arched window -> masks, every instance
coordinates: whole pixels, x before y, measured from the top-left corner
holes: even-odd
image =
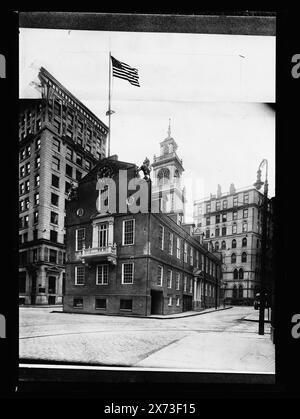
[[[242,268],[240,268],[239,271],[239,279],[243,279],[244,277],[244,272]]]
[[[232,242],[232,248],[236,248],[236,245],[237,243],[235,239],[233,239]]]
[[[169,169],[165,168],[161,168],[163,169],[160,169],[157,176],[159,184],[164,184],[168,182],[169,181],[170,175]]]
[[[247,238],[243,238],[242,241],[242,247],[246,247],[247,245]]]
[[[237,287],[238,286],[234,285],[232,291],[232,298],[235,299],[237,298]]]
[[[219,249],[219,242],[217,242],[219,241],[215,242],[215,250],[218,251]]]
[[[243,298],[243,286],[241,285],[239,285],[238,292],[238,298],[241,299]]]
[[[174,181],[175,183],[179,181],[180,175],[179,176],[179,171],[176,169],[174,173]]]
[[[226,250],[226,242],[224,241],[222,241],[221,248],[222,250]]]
[[[248,253],[244,252],[243,251],[241,261],[243,262],[247,262],[247,254]]]
[[[238,270],[236,269],[234,269],[233,273],[233,277],[234,279],[238,279]]]
[[[231,263],[236,263],[236,254],[234,253],[232,253],[231,258]]]

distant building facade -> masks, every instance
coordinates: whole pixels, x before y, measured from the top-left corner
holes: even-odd
[[[108,127],[90,111],[51,75],[41,67],[37,87],[41,94],[41,99],[20,99],[19,141],[19,304],[61,304],[65,277],[65,204],[72,189],[77,186],[79,180],[87,174],[106,153],[106,139]]]
[[[236,190],[232,183],[228,193],[222,193],[219,185],[217,194],[203,200],[194,202],[194,211],[195,235],[201,236],[207,248],[222,253],[223,271],[223,297],[231,304],[252,304],[256,293],[260,291],[260,266],[262,231],[262,214],[263,194],[253,187]],[[269,205],[268,226],[268,232],[272,233],[272,219]],[[267,282],[271,282],[272,271],[269,268]],[[268,242],[270,247],[271,239],[269,234]]]
[[[102,160],[80,181],[72,199],[67,204],[67,239],[66,286],[63,305],[64,312],[111,314],[124,314],[136,316],[148,316],[152,314],[166,315],[191,310],[201,310],[208,307],[215,307],[219,304],[220,290],[221,264],[220,259],[206,249],[192,235],[191,225],[183,225],[177,213],[152,212],[156,197],[152,200],[153,190],[149,179],[148,211],[133,213],[130,208],[135,199],[133,190],[127,189],[125,209],[120,197],[120,170],[122,170],[121,183],[125,178],[128,186],[131,180],[139,177],[139,168],[134,164],[119,161],[113,156]],[[113,195],[117,197],[114,211],[101,212],[100,198],[103,191],[97,190],[97,182],[107,176],[113,180],[116,188],[108,186],[106,190],[108,203]]]

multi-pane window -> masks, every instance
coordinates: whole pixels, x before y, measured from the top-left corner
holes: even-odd
[[[223,200],[223,209],[227,209],[228,201],[227,200]]]
[[[216,217],[216,224],[220,223],[220,214],[217,214]]]
[[[176,255],[179,260],[181,257],[181,239],[179,238],[177,238],[176,243]]]
[[[188,243],[184,242],[184,262],[187,263],[187,244]]]
[[[248,204],[249,202],[249,193],[244,193],[244,204]]]
[[[49,262],[53,263],[57,263],[57,251],[53,249],[50,249],[49,256]]]
[[[135,224],[135,220],[133,219],[129,220],[124,220],[123,223],[123,245],[130,245],[134,244],[134,240]]]
[[[232,253],[231,258],[231,263],[236,263],[236,254],[234,253]]]
[[[163,267],[159,265],[157,269],[157,278],[156,285],[161,286],[162,286],[163,282]]]
[[[236,248],[237,243],[235,239],[233,239],[232,242],[232,248]]]
[[[236,234],[237,232],[237,225],[234,223],[232,226],[232,234]]]
[[[51,204],[57,206],[59,205],[59,196],[57,194],[51,193]]]
[[[193,265],[194,261],[193,254],[193,249],[194,248],[190,247],[190,265]]]
[[[215,236],[218,237],[220,236],[220,229],[218,226],[215,230]]]
[[[161,225],[159,225],[159,230],[158,234],[159,242],[159,248],[162,250],[164,250],[164,227]]]
[[[227,220],[227,213],[222,213],[222,222],[226,222]]]
[[[243,212],[243,218],[247,218],[248,216],[248,209],[244,209]]]
[[[38,150],[41,148],[41,140],[42,139],[38,138],[35,143],[35,147],[37,151]]]
[[[207,213],[211,211],[211,205],[210,204],[206,204],[206,211]]]
[[[20,177],[24,177],[25,175],[25,166],[21,166],[20,169]]]
[[[76,230],[76,249],[77,251],[82,250],[85,242],[85,229],[83,228]]]
[[[224,241],[222,241],[221,245],[221,249],[224,250],[226,250],[226,242]]]
[[[190,278],[189,287],[189,292],[192,293],[193,291],[193,280],[194,279]]]
[[[168,270],[167,275],[167,286],[168,288],[172,288],[172,270]]]
[[[72,166],[71,166],[67,164],[66,165],[66,175],[70,177],[74,176],[73,175],[73,170]]]
[[[24,194],[25,192],[25,186],[23,182],[21,185],[20,183],[19,189],[20,195]]]
[[[247,232],[248,228],[248,226],[247,222],[244,222],[242,227],[242,231],[245,232]]]
[[[106,264],[102,265],[98,265],[97,268],[97,279],[96,284],[99,285],[107,285],[108,283],[108,265]]]
[[[106,307],[106,299],[104,298],[96,298],[95,301],[95,309],[104,309],[105,311]]]
[[[25,208],[28,209],[29,209],[29,199],[27,196],[25,199]]]
[[[106,247],[108,244],[108,236],[109,226],[107,222],[98,224],[98,246],[99,248]]]
[[[71,183],[67,182],[65,182],[65,193],[68,194],[71,188]]]
[[[168,306],[172,306],[172,296],[169,296],[168,299]]]
[[[53,174],[52,175],[52,186],[55,186],[53,187],[59,188],[59,177]]]
[[[178,296],[176,299],[176,305],[177,307],[180,306],[180,299]]]
[[[168,238],[168,252],[171,256],[173,253],[173,233],[170,233],[169,231]]]
[[[219,211],[221,208],[221,203],[222,202],[218,201],[216,203],[216,211]]]
[[[25,204],[24,200],[21,200],[19,203],[19,211],[21,212],[25,210]]]
[[[120,310],[132,311],[132,299],[120,299]]]
[[[184,284],[183,291],[186,292],[187,292],[187,278],[185,275],[184,280]]]
[[[243,251],[241,261],[245,263],[246,261],[247,263],[247,254],[248,253],[244,252]]]
[[[210,225],[210,216],[206,216],[206,225]]]
[[[91,146],[87,144],[86,147],[86,151],[90,153],[91,153]]]
[[[31,148],[29,144],[26,148],[26,155],[27,157],[30,156],[31,152]]]
[[[181,289],[180,288],[180,274],[178,273],[176,273],[175,288],[177,290]]]
[[[50,230],[50,241],[56,243],[57,243],[58,235],[57,231],[53,230]]]
[[[25,171],[26,175],[30,174],[30,166],[31,168],[30,163],[27,163],[25,167]]]
[[[37,205],[39,204],[39,193],[35,193],[34,198],[34,204]]]
[[[40,177],[37,173],[37,175],[35,175],[35,187],[41,186],[40,185]]]
[[[57,225],[58,223],[58,214],[52,211],[51,210],[50,217],[50,222]]]
[[[25,158],[26,156],[25,149],[22,149],[20,153],[20,160],[26,159]]]
[[[35,169],[39,169],[40,167],[41,161],[40,156],[37,156],[35,159]]]
[[[75,285],[84,285],[85,279],[85,267],[83,266],[76,266],[75,269]]]
[[[77,154],[76,155],[76,163],[81,166],[82,166],[82,162],[83,160],[81,155]]]
[[[122,266],[122,284],[131,284],[133,283],[134,267],[133,263],[131,262],[129,263],[123,263]]]
[[[88,171],[92,170],[91,169],[91,162],[87,160],[85,160],[85,169]]]
[[[27,228],[29,224],[29,217],[27,214],[24,218],[24,228]]]
[[[60,159],[54,156],[52,156],[52,169],[59,171],[60,169]]]
[[[225,236],[226,234],[226,226],[222,227],[222,236]]]
[[[73,160],[73,150],[71,148],[67,147],[66,156],[68,159]]]
[[[30,189],[30,182],[28,179],[25,183],[25,192],[28,193]]]
[[[83,298],[74,298],[73,301],[73,308],[83,308]],[[76,284],[79,285],[81,284]]]
[[[232,219],[235,220],[237,220],[238,216],[238,212],[237,211],[233,211],[233,215]]]
[[[199,253],[200,252],[196,251],[196,266],[198,270],[199,268]]]
[[[210,231],[211,230],[207,229],[205,235],[206,238],[210,238]]]
[[[244,237],[242,240],[242,247],[246,247],[247,245],[247,238]]]
[[[80,181],[82,177],[82,172],[81,172],[77,170],[76,171],[76,176],[75,176],[77,181]]]
[[[237,206],[238,204],[238,197],[234,197],[233,200],[233,206]]]
[[[53,137],[52,144],[52,150],[57,151],[55,152],[60,152],[60,141],[54,138]]]
[[[39,215],[38,211],[35,211],[34,214],[34,224],[38,223],[38,215]]]

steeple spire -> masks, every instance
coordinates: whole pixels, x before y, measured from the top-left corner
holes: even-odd
[[[171,138],[171,125],[169,124],[171,124],[170,120],[171,121],[170,117],[169,119],[168,134],[168,138]]]

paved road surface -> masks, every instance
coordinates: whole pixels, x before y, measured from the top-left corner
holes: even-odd
[[[189,317],[170,319],[152,319],[63,313],[54,308],[20,307],[20,359],[84,363],[114,366],[129,366],[151,368],[162,368],[189,369],[207,371],[274,372],[274,345],[270,342],[269,326],[266,327],[266,335],[258,336],[258,323],[242,320],[254,312],[253,307],[240,307]]]

